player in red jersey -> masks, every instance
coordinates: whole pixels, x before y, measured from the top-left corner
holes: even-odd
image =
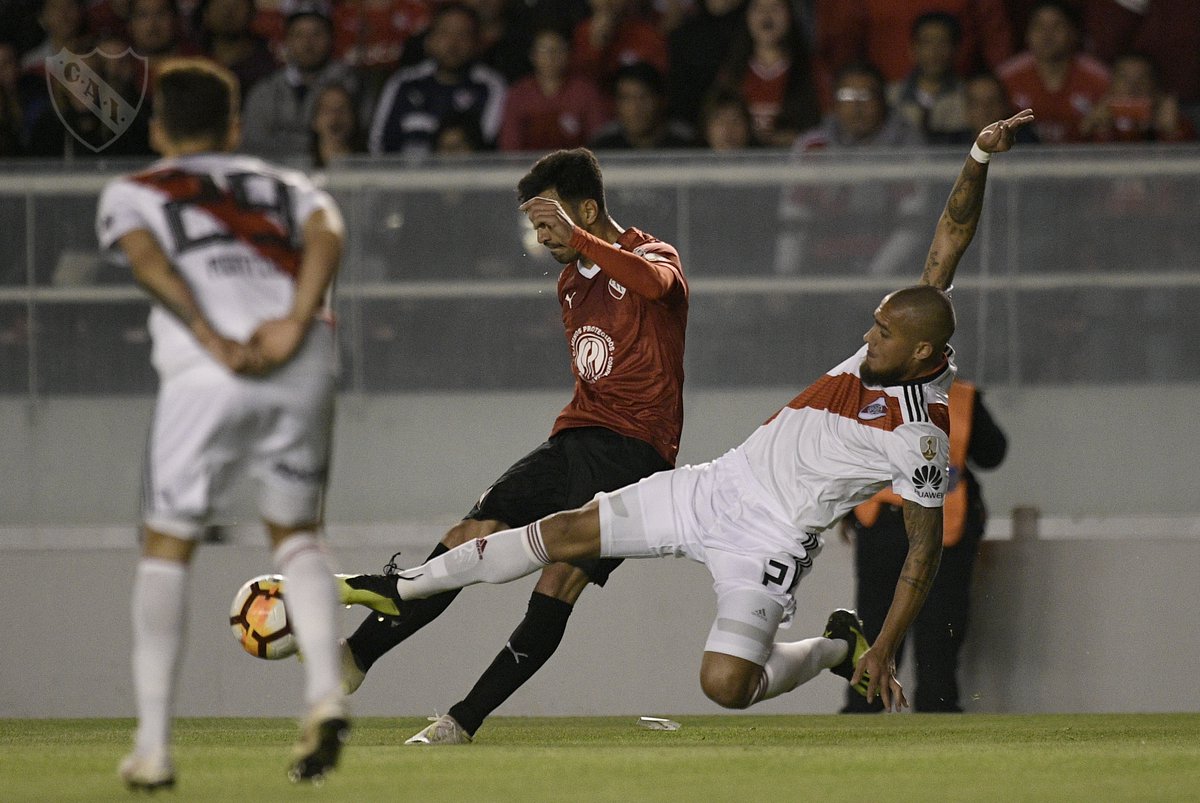
[[[875,310],[862,347],[803,391],[736,447],[715,460],[661,472],[573,509],[461,546],[425,564],[387,575],[339,575],[343,601],[403,617],[421,598],[478,583],[505,583],[556,562],[603,557],[686,557],[705,564],[713,578],[718,607],[704,650],[699,678],[705,695],[721,706],[741,709],[792,690],[827,669],[845,678],[872,703],[877,694],[886,710],[908,705],[896,676],[895,653],[925,600],[941,559],[943,524],[942,506],[949,486],[949,388],[956,372],[948,342],[955,328],[954,308],[947,294],[957,266],[979,226],[990,155],[1011,149],[1017,129],[1034,121],[1031,110],[983,128],[963,166],[935,230],[919,284],[887,295]],[[797,641],[775,641],[778,629],[796,609],[795,586],[812,568],[826,530],[889,483],[901,499],[909,549],[879,636],[870,646],[855,613],[842,609],[831,614],[823,635]],[[558,216],[541,207],[533,215],[535,225],[561,230]]]
[[[586,503],[599,492],[610,491],[675,465],[682,425],[683,356],[689,292],[676,248],[636,229],[620,227],[607,212],[600,167],[590,150],[560,150],[541,158],[518,184],[518,194],[540,242],[564,268],[558,280],[558,294],[575,383],[574,397],[556,419],[549,439],[509,468],[484,494],[463,520],[449,530],[431,554],[432,559],[459,545],[508,528],[524,526],[544,516]],[[541,667],[560,643],[573,605],[589,581],[602,586],[620,559],[596,559],[545,567],[533,592],[525,618],[467,697],[410,740],[409,744],[457,744],[469,742],[483,720]],[[449,592],[415,604],[402,621],[370,615],[346,642],[342,664],[347,690],[354,691],[377,659],[442,613],[458,592]]]

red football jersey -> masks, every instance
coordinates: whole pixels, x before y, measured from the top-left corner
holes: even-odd
[[[632,227],[620,235],[616,246],[674,274],[668,291],[656,300],[637,294],[611,275],[631,269],[627,259],[605,269],[603,252],[590,269],[575,261],[564,268],[558,280],[558,293],[575,382],[574,396],[557,418],[552,434],[575,427],[600,426],[649,443],[673,466],[676,460],[683,421],[683,358],[688,307],[688,289],[676,248]],[[632,267],[650,270],[644,263]]]

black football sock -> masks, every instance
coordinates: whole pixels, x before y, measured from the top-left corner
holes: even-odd
[[[572,609],[571,604],[534,591],[531,596],[525,617],[510,637],[508,644],[497,656],[464,700],[451,707],[448,713],[472,736],[487,717],[543,666],[560,644]]]
[[[346,641],[359,668],[365,672],[383,655],[439,616],[453,601],[460,591],[456,590],[442,593],[426,599],[414,600],[406,604],[405,618],[401,619],[375,613],[370,614]],[[432,559],[449,551],[448,547],[439,542],[426,560]]]

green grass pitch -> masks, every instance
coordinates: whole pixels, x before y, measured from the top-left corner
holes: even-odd
[[[496,718],[488,722],[473,745],[447,748],[405,747],[402,741],[425,724],[420,719],[359,718],[338,770],[321,787],[293,787],[284,776],[296,723],[278,719],[182,718],[175,727],[177,787],[155,796],[167,801],[267,801],[300,799],[330,801],[745,801],[1090,801],[1194,801],[1200,798],[1200,714],[1072,715],[680,716],[681,729],[671,733],[638,728],[636,716],[585,718]],[[6,720],[0,720],[0,801],[121,801],[133,796],[118,783],[114,769],[131,742],[131,720]]]

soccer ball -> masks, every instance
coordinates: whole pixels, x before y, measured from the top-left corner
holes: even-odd
[[[230,623],[233,633],[247,653],[260,658],[272,660],[285,658],[297,653],[298,646],[287,616],[283,591],[283,576],[275,574],[258,576],[246,582],[236,593],[231,606]]]

